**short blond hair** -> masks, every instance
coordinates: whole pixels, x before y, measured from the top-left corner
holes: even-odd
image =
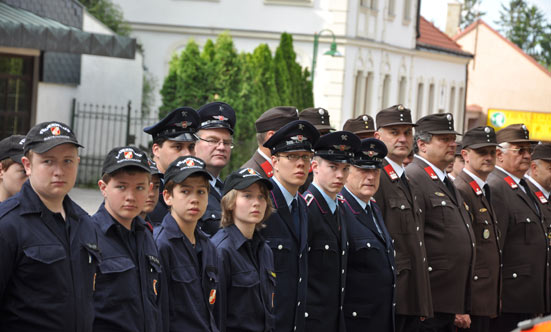
[[[230,226],[234,224],[233,210],[235,209],[236,200],[237,198],[238,190],[232,188],[227,194],[222,197],[221,202],[221,208],[222,212],[221,221],[221,227],[226,227]],[[261,191],[265,198],[267,203],[263,218],[255,227],[256,230],[259,230],[265,227],[264,223],[270,216],[274,210],[271,199],[269,197],[269,192],[268,188],[264,185],[260,185]]]

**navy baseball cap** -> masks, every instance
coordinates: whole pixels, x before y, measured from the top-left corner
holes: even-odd
[[[136,167],[140,168],[149,173],[151,172],[147,157],[145,153],[137,147],[129,146],[123,147],[117,147],[111,150],[107,155],[104,161],[102,169],[102,174],[109,174],[114,172],[122,168],[127,167]]]
[[[69,143],[79,147],[84,147],[78,143],[77,139],[72,130],[69,126],[61,122],[55,121],[51,121],[49,122],[43,122],[36,125],[30,129],[25,138],[24,147],[24,153],[26,153],[30,150],[32,150],[39,154],[44,153],[59,145]]]
[[[23,156],[23,148],[25,140],[25,136],[21,135],[12,135],[6,138],[5,138],[0,141],[0,161],[10,158],[12,161],[22,164],[21,159]]]
[[[271,182],[267,179],[263,177],[257,172],[251,168],[242,168],[238,170],[231,173],[226,179],[224,183],[223,192],[223,196],[233,189],[240,190],[246,189],[251,185],[257,182],[260,182],[266,186],[268,190],[272,190],[273,186]]]
[[[169,181],[173,181],[175,183],[182,183],[185,179],[194,174],[200,174],[205,176],[209,181],[213,179],[206,169],[206,164],[202,159],[192,156],[180,156],[170,164],[164,175],[165,184]]]

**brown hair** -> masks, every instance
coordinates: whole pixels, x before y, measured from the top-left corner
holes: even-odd
[[[9,167],[15,163],[11,158],[7,158],[1,161],[0,162],[2,169],[2,170],[6,171]]]
[[[221,202],[222,217],[221,218],[221,227],[227,227],[234,224],[233,211],[235,207],[238,192],[239,191],[235,189],[231,189],[227,194],[222,197]],[[269,197],[269,192],[268,188],[264,185],[260,185],[261,191],[265,198],[267,203],[263,218],[255,227],[256,230],[260,230],[266,226],[264,223],[272,213],[274,211],[271,199]]]
[[[106,173],[103,175],[101,180],[105,183],[108,184],[110,180],[119,175],[120,174],[124,174],[133,175],[137,173],[144,173],[150,175],[148,176],[150,183],[151,181],[151,174],[143,169],[139,167],[133,166],[127,166],[129,167],[124,167],[117,170],[111,173]]]

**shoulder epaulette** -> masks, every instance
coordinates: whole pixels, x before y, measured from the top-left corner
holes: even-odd
[[[268,161],[266,161],[261,164],[260,165],[260,166],[263,170],[268,178],[272,177],[273,175],[273,168],[270,162]]]
[[[338,193],[336,197],[337,199],[340,203],[345,203],[346,201],[346,200],[343,195],[339,194]]]
[[[0,210],[0,218],[4,217],[6,214],[10,212],[18,206],[20,202],[16,199],[9,199],[3,202],[2,202]]]
[[[311,206],[310,205],[314,199],[314,195],[312,193],[308,192],[307,194],[303,196],[303,198],[305,201],[307,205],[307,206]]]

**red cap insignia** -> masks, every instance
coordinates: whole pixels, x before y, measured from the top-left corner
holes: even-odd
[[[133,157],[133,153],[131,151],[128,151],[124,152],[124,155],[125,159],[132,159]]]
[[[52,127],[50,128],[52,135],[56,136],[60,135],[60,128],[56,126],[57,127]]]

